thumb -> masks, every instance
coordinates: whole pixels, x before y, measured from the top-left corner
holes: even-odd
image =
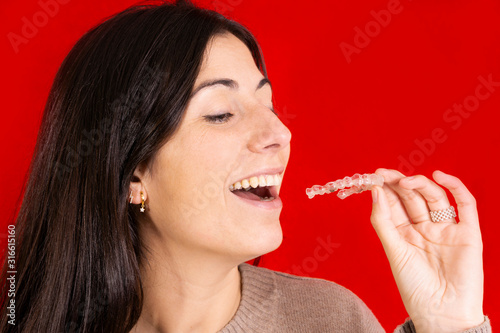
[[[393,252],[398,246],[402,240],[400,235],[392,218],[391,209],[389,205],[387,197],[382,187],[378,186],[374,186],[371,191],[373,200],[372,211],[370,219],[373,226],[385,250],[386,254]]]

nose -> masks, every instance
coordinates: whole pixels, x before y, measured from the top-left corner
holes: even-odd
[[[253,122],[254,124],[254,130],[247,147],[253,152],[260,153],[273,152],[277,152],[289,146],[291,139],[291,132],[271,110],[265,107],[257,107],[259,108],[258,112],[254,112]]]

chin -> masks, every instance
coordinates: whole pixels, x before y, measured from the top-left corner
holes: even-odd
[[[246,238],[245,242],[247,245],[248,257],[245,261],[253,259],[257,257],[271,252],[277,249],[281,244],[283,240],[283,235],[281,227],[278,220],[278,223],[271,228],[267,228],[266,230],[261,230],[260,234],[256,230],[256,234],[251,237]]]

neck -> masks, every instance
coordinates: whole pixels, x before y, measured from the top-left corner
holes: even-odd
[[[141,269],[141,275],[143,283],[144,303],[142,312],[137,324],[132,332],[139,333],[202,332],[217,332],[229,322],[236,312],[241,298],[241,277],[237,266],[224,263],[201,253],[180,256],[176,251],[175,261],[172,255],[155,255],[146,262]]]

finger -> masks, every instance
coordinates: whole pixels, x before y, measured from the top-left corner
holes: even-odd
[[[372,212],[370,219],[373,226],[387,253],[389,253],[394,249],[396,249],[401,241],[401,237],[393,220],[392,211],[384,190],[379,186],[374,186],[371,190],[373,199]]]
[[[404,212],[408,220],[414,223],[430,222],[429,209],[425,200],[417,191],[411,189],[407,189],[400,186],[400,181],[406,177],[403,174],[396,170],[391,170],[385,169],[380,171],[386,181],[386,183],[394,192],[397,196],[397,200],[401,203],[401,208]]]
[[[447,174],[441,171],[434,171],[433,177],[437,183],[447,188],[452,194],[457,204],[459,219],[461,223],[479,227],[479,222],[477,210],[476,201],[474,197],[461,181],[456,177]]]
[[[445,210],[450,207],[450,203],[447,196],[445,191],[438,185],[431,180],[426,177],[421,175],[416,175],[418,176],[404,178],[400,181],[399,185],[403,188],[417,192],[424,198],[428,207],[428,212],[425,213],[427,219],[432,221],[429,211],[436,211]],[[452,218],[451,219],[443,220],[438,223],[456,223],[456,219]]]
[[[411,221],[407,213],[405,208],[400,199],[397,193],[391,188],[390,183],[391,181],[389,176],[387,176],[387,180],[383,175],[387,173],[388,169],[378,168],[375,173],[384,177],[384,184],[383,189],[387,198],[388,203],[391,209],[392,219],[396,226],[396,227],[402,225],[411,224]]]

